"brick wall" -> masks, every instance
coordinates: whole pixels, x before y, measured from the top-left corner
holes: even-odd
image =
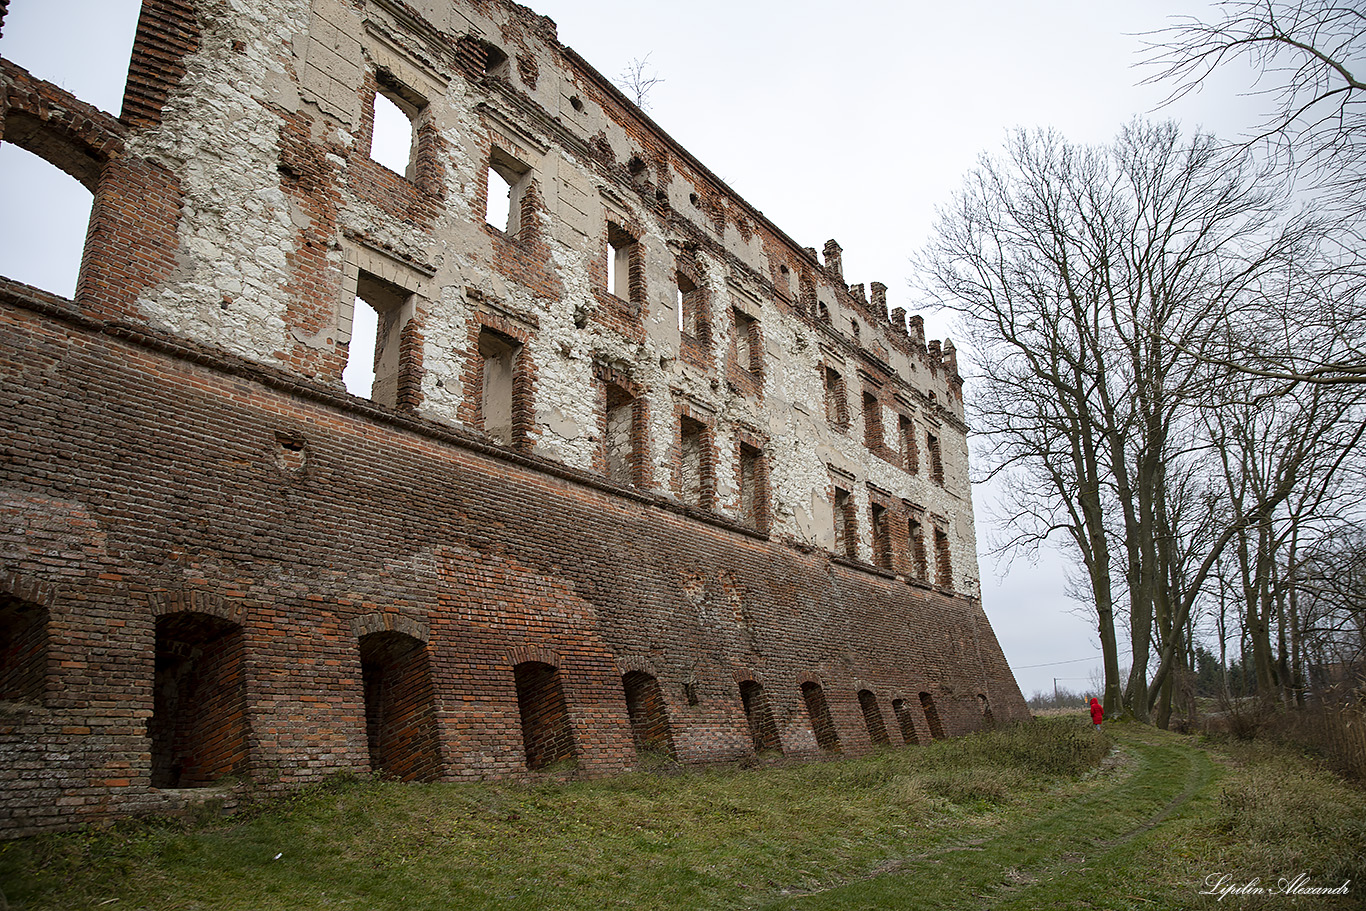
[[[960,733],[1028,714],[979,603],[962,394],[952,345],[926,341],[919,319],[887,308],[884,285],[846,285],[838,243],[802,249],[683,149],[556,37],[553,23],[504,0],[410,6],[382,0],[241,1],[251,31],[188,0],[144,2],[120,120],[0,60],[2,135],[78,178],[95,196],[74,302],[0,280],[0,831],[4,836],[233,797],[236,779],[270,791],[348,769],[422,780],[514,776],[571,758],[585,775],[634,768],[641,747],[691,761],[865,750],[889,737],[876,720],[894,717],[901,744]],[[342,393],[357,296],[384,311],[375,401]],[[399,104],[414,123],[414,158],[403,175],[369,158],[377,92]],[[489,167],[515,177],[512,231],[484,223]],[[823,408],[825,377],[838,375],[838,396],[868,391],[863,429],[851,429],[848,401]],[[609,294],[607,252],[621,248],[624,286]],[[508,388],[492,396],[491,363]]]

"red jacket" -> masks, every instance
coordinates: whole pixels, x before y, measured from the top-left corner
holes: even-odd
[[[1103,717],[1103,708],[1096,698],[1092,698],[1090,705],[1090,712],[1094,724],[1098,725],[1102,723]]]

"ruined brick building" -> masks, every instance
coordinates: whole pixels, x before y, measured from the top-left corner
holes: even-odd
[[[953,347],[925,340],[921,320],[887,308],[885,287],[846,284],[837,243],[805,249],[736,194],[557,38],[555,23],[505,0],[144,0],[121,114],[116,118],[0,60],[0,136],[70,174],[94,195],[75,299],[0,279],[0,829],[6,836],[183,804],[205,786],[244,780],[272,789],[350,769],[424,780],[517,775],[571,761],[589,775],[633,768],[643,750],[691,761],[732,759],[766,749],[799,756],[916,743],[1028,714],[979,601],[962,393]],[[398,109],[412,133],[403,174],[371,158],[375,111]],[[349,361],[375,370],[369,397],[348,395],[341,376]],[[377,313],[375,348],[350,344],[360,308]]]

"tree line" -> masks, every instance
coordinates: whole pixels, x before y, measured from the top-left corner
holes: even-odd
[[[919,258],[927,296],[956,313],[980,375],[970,402],[988,476],[998,476],[1011,532],[1007,553],[1058,540],[1077,559],[1076,595],[1093,609],[1104,657],[1104,709],[1167,725],[1185,682],[1198,679],[1206,642],[1221,668],[1239,667],[1239,687],[1272,702],[1295,704],[1342,665],[1360,664],[1366,648],[1366,278],[1366,86],[1355,74],[1366,57],[1366,14],[1326,2],[1249,1],[1220,4],[1220,22],[1182,19],[1151,42],[1151,63],[1179,96],[1230,59],[1248,57],[1275,86],[1275,106],[1258,137],[1233,144],[1165,122],[1133,121],[1105,146],[1077,145],[1051,131],[1016,131],[1000,154],[984,157],[940,214],[935,235]]]

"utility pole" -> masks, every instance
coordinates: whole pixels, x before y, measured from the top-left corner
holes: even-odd
[[[1054,683],[1054,695],[1055,697],[1054,708],[1061,708],[1060,704],[1058,688],[1058,678],[1054,677],[1053,679]]]

